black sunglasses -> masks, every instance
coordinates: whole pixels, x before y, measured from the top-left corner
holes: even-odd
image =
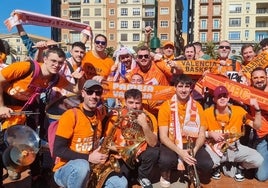
[[[228,98],[228,94],[224,93],[219,95],[218,94],[217,99],[225,98]]]
[[[144,56],[145,59],[149,58],[149,55],[147,54],[143,55],[139,55],[138,56],[137,55],[138,59],[143,59]]]
[[[230,49],[232,47],[228,46],[219,46],[219,49],[225,49],[223,48],[227,49]]]
[[[104,45],[106,45],[106,41],[100,41],[96,40],[95,43],[99,45],[99,44]]]
[[[103,92],[102,90],[86,90],[84,91],[88,94],[86,95],[92,95],[94,92],[96,95],[97,96],[101,96]]]

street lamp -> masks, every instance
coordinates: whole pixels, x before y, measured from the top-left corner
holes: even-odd
[[[157,32],[158,24],[157,26],[158,20],[158,4],[157,0],[155,0],[155,12],[154,27],[154,35],[150,41],[150,47],[154,52],[155,50],[155,49],[160,47],[160,40],[157,36]]]

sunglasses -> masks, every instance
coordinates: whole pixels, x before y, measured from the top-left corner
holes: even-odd
[[[101,44],[102,45],[106,45],[106,42],[104,41],[100,41],[96,40],[95,43],[99,45]]]
[[[102,94],[102,90],[86,90],[84,91],[88,94],[86,95],[93,95],[93,92],[94,94],[95,92],[96,96],[101,96]]]
[[[219,95],[218,94],[217,99],[225,98],[228,98],[228,94],[224,93]]]
[[[225,49],[223,48],[227,49],[230,49],[232,47],[228,46],[219,46],[219,49]]]
[[[145,59],[149,58],[149,55],[147,54],[143,55],[139,55],[138,56],[137,55],[138,59],[143,59],[144,56]]]

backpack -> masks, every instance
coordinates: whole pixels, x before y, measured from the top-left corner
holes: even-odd
[[[56,133],[56,132],[58,125],[59,120],[56,120],[54,121],[49,124],[48,131],[48,144],[50,152],[52,158],[54,158],[57,156],[54,156],[53,152],[54,148],[54,144]],[[72,108],[72,109],[74,113],[75,119],[75,123],[77,120],[77,112],[76,108]]]

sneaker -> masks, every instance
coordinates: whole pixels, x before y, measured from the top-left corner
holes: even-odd
[[[237,167],[237,171],[234,177],[234,178],[236,181],[241,182],[245,180],[245,179],[242,169],[238,168]]]
[[[145,178],[140,179],[142,178],[138,178],[137,180],[141,186],[143,188],[153,188],[153,187],[149,179]]]
[[[166,180],[161,176],[160,181],[160,185],[162,188],[166,188],[170,187],[170,182]]]
[[[219,168],[215,168],[214,170],[213,168],[212,177],[212,178],[216,180],[220,180],[221,178],[221,173]]]

